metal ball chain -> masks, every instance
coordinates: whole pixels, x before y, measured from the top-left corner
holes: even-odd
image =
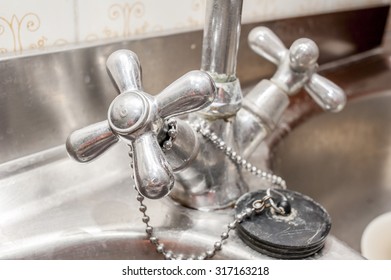
[[[183,259],[192,260],[204,260],[209,259],[214,257],[216,253],[222,249],[223,241],[229,238],[229,234],[231,230],[235,229],[237,224],[241,222],[246,217],[251,216],[255,209],[256,208],[251,208],[247,209],[242,213],[236,216],[235,220],[227,225],[227,230],[222,233],[219,240],[214,243],[213,248],[204,252],[197,256],[193,256],[187,257],[181,254],[176,254],[171,251],[166,249],[164,243],[160,242],[158,238],[154,234],[154,229],[149,223],[151,218],[146,214],[147,208],[143,202],[144,198],[139,192],[136,199],[140,202],[139,211],[143,214],[142,221],[146,226],[146,233],[149,240],[156,248],[157,253],[161,254],[168,260],[179,260]]]
[[[235,229],[237,225],[245,219],[250,217],[254,214],[259,214],[268,208],[273,209],[277,214],[284,215],[289,214],[284,208],[275,203],[270,195],[270,188],[267,193],[262,199],[254,201],[251,208],[247,208],[239,214],[236,215],[234,220],[227,225],[227,230],[221,233],[219,240],[214,243],[213,248],[204,252],[197,256],[184,257],[184,255],[174,253],[170,250],[166,250],[164,243],[160,242],[158,238],[154,234],[154,229],[150,224],[150,216],[147,215],[147,207],[144,203],[144,195],[143,197],[134,185],[135,190],[138,192],[137,199],[139,202],[139,210],[142,214],[142,222],[146,225],[146,229],[145,229],[148,239],[156,248],[157,253],[162,254],[166,260],[180,260],[184,259],[191,260],[204,260],[213,258],[222,248],[224,241],[229,238],[230,232]],[[193,125],[196,131],[202,134],[207,139],[213,143],[218,149],[225,153],[225,155],[239,167],[248,171],[252,174],[270,182],[274,185],[286,189],[286,183],[282,178],[270,173],[261,170],[245,160],[232,149],[225,144],[223,140],[218,137],[214,132],[211,132],[208,126],[204,121]],[[175,139],[177,134],[175,119],[170,119],[167,123],[169,128],[167,133],[169,137],[163,144],[163,149],[167,150],[171,149],[172,143]],[[130,148],[129,154],[131,161],[130,166],[133,170],[133,151],[131,145]],[[134,179],[133,173],[132,178]]]
[[[286,189],[286,182],[280,177],[272,173],[261,170],[256,167],[251,163],[246,160],[225,143],[222,139],[218,137],[215,133],[210,130],[210,128],[205,121],[200,121],[200,122],[192,124],[193,128],[209,141],[214,144],[217,149],[222,151],[230,160],[240,168],[245,170],[256,176],[268,181],[274,185],[283,189]]]
[[[213,248],[204,252],[197,256],[193,256],[187,257],[181,254],[176,254],[171,251],[166,249],[164,243],[160,242],[158,238],[154,234],[154,228],[150,224],[150,218],[147,214],[147,206],[143,202],[144,198],[138,191],[137,200],[140,204],[139,211],[143,214],[142,221],[146,226],[145,230],[147,235],[148,240],[156,247],[156,252],[163,255],[165,259],[170,260],[204,260],[213,258],[217,252],[221,250],[223,245],[224,240],[229,238],[230,231],[235,229],[237,225],[247,218],[251,217],[254,213],[259,214],[266,209],[269,208],[273,209],[277,214],[284,215],[286,214],[283,207],[276,207],[274,201],[268,194],[261,199],[254,201],[251,208],[247,208],[239,214],[235,216],[235,219],[231,223],[227,224],[227,230],[221,233],[220,239],[214,243]],[[134,187],[137,191],[135,185]]]
[[[162,147],[163,151],[167,151],[171,149],[176,138],[177,134],[177,123],[176,119],[172,118],[169,118],[169,119],[165,121],[168,128],[167,133],[167,139],[162,143]]]

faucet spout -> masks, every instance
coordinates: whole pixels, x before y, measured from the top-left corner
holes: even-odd
[[[228,118],[235,115],[237,111],[241,108],[242,95],[240,83],[236,76],[237,53],[238,53],[241,24],[242,0],[212,0],[206,2],[206,15],[203,39],[201,69],[209,73],[215,81],[217,89],[217,94],[213,103],[207,108],[200,112],[207,118]]]
[[[201,70],[209,72],[220,76],[220,82],[227,82],[236,79],[236,71],[237,57],[241,25],[242,0],[215,0],[207,2],[202,54]]]
[[[242,106],[242,94],[239,80],[236,76],[236,68],[241,24],[242,0],[212,0],[207,2],[202,55],[201,70],[205,71],[213,78],[217,90],[215,99],[208,107],[189,116],[189,120],[197,125],[204,124],[234,150],[238,149],[235,137],[235,116]],[[199,133],[200,150],[196,158],[188,168],[176,174],[176,184],[171,195],[174,199],[187,206],[198,209],[207,210],[218,209],[230,206],[244,193],[249,189],[243,178],[240,168],[222,152],[217,150],[215,145],[206,139]]]

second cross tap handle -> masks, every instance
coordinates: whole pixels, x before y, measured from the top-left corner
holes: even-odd
[[[288,50],[277,36],[269,29],[265,27],[257,27],[250,32],[248,40],[251,48],[257,53],[278,66],[277,72],[271,80],[274,83],[289,95],[294,94],[303,87],[320,107],[327,111],[336,112],[342,110],[346,103],[346,97],[344,91],[331,81],[315,73],[318,67],[317,62],[319,51],[317,46],[312,40],[304,38],[296,40]]]
[[[215,94],[215,86],[211,76],[201,71],[192,71],[178,79],[156,96],[145,93],[142,88],[140,64],[136,54],[128,50],[120,50],[113,53],[107,60],[107,68],[120,93],[112,102],[108,111],[108,120],[73,132],[67,139],[67,151],[75,159],[81,162],[87,162],[97,157],[120,139],[124,141],[133,148],[133,162],[135,183],[140,193],[149,198],[156,199],[167,195],[173,186],[174,182],[173,172],[159,144],[157,136],[164,126],[164,119],[202,109],[207,106],[213,101]]]

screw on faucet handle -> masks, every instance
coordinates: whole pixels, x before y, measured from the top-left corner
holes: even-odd
[[[157,199],[167,195],[174,185],[174,178],[172,169],[169,164],[159,145],[157,138],[158,131],[162,124],[161,118],[157,117],[157,106],[155,106],[152,97],[140,91],[127,91],[117,96],[112,103],[108,111],[108,118],[111,129],[133,148],[133,168],[135,183],[139,192],[145,196],[152,199]]]
[[[311,40],[306,38],[298,39],[293,43],[288,51],[278,37],[269,29],[265,27],[257,27],[252,30],[249,35],[249,43],[251,48],[258,54],[264,57],[278,66],[277,71],[271,80],[290,96],[300,90],[303,86],[309,94],[320,107],[327,111],[336,112],[342,110],[346,103],[346,97],[344,91],[332,82],[325,78],[315,73],[317,66],[317,60],[319,56],[319,50],[316,44]]]
[[[164,119],[168,117],[186,113],[204,108],[213,101],[216,89],[212,78],[206,73],[199,71],[192,71],[177,80],[155,97],[144,92],[142,88],[140,64],[136,54],[128,50],[119,50],[110,55],[106,64],[108,71],[117,87],[120,93],[112,102],[108,111],[108,121],[98,123],[74,132],[67,140],[67,148],[70,156],[81,162],[87,162],[97,157],[120,139],[129,144],[133,149],[135,183],[139,191],[148,198],[156,199],[167,195],[173,186],[174,182],[173,171],[159,145],[157,135],[163,128]]]
[[[99,156],[119,140],[118,134],[124,134],[129,133],[136,129],[145,119],[148,112],[144,107],[138,105],[137,109],[129,111],[127,107],[121,107],[120,110],[108,110],[113,116],[109,116],[109,122],[103,121],[75,131],[69,136],[66,142],[66,147],[69,155],[77,161],[82,162],[88,162]],[[140,70],[140,65],[137,57],[133,52],[125,50],[120,50],[113,53],[107,60],[107,67],[120,92],[125,92],[139,90],[142,88]],[[121,100],[126,100],[125,104],[134,103],[141,103],[145,105],[145,99],[140,95],[128,93],[128,95],[124,94],[119,95],[117,98]],[[116,99],[112,106],[119,103]],[[118,129],[115,130],[111,129],[114,127]],[[129,124],[125,124],[127,120]]]

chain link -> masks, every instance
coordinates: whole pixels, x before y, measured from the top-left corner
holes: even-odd
[[[256,176],[268,181],[273,185],[281,188],[286,190],[286,182],[280,177],[272,173],[261,170],[245,159],[230,147],[220,138],[216,134],[210,130],[210,128],[205,121],[201,121],[198,123],[193,123],[191,124],[193,128],[209,141],[214,144],[217,149],[222,151],[230,160],[240,168],[247,171]]]
[[[139,201],[139,210],[142,214],[142,222],[146,225],[146,229],[145,229],[148,239],[156,248],[157,253],[162,254],[166,260],[179,260],[183,259],[194,260],[204,260],[213,258],[222,248],[224,241],[229,238],[230,232],[235,229],[237,225],[245,219],[250,217],[254,214],[260,214],[267,208],[273,209],[278,214],[285,215],[285,211],[283,207],[278,207],[275,203],[270,194],[270,187],[267,191],[267,194],[261,199],[256,200],[252,203],[252,207],[247,208],[239,214],[236,215],[234,220],[227,225],[227,230],[222,232],[218,241],[216,241],[211,249],[204,252],[197,256],[191,256],[187,257],[182,254],[177,254],[167,249],[164,244],[158,239],[154,233],[154,227],[150,225],[150,216],[147,215],[147,207],[144,203],[144,199],[134,184],[134,187],[137,192],[137,201]],[[239,167],[248,171],[252,174],[270,182],[275,186],[285,189],[286,185],[285,181],[280,177],[268,172],[263,171],[257,168],[252,164],[246,161],[231,148],[226,145],[223,140],[218,137],[215,133],[211,132],[205,121],[197,124],[192,124],[196,131],[215,145],[217,149],[221,150],[232,161]],[[169,131],[167,132],[169,137],[163,144],[163,149],[170,149],[169,145],[164,147],[165,143],[173,141],[176,136],[176,121],[168,120]],[[130,146],[129,154],[131,161],[130,165],[133,170],[133,154],[132,147]],[[134,179],[133,173],[132,178]]]
[[[147,235],[148,240],[156,247],[156,252],[163,255],[165,259],[170,260],[181,260],[185,259],[190,260],[204,260],[213,258],[216,254],[216,253],[222,249],[223,243],[225,240],[229,238],[230,231],[234,230],[238,224],[242,222],[245,219],[251,217],[254,213],[258,214],[262,213],[265,209],[269,208],[273,208],[278,214],[284,215],[286,213],[282,207],[277,207],[271,206],[275,204],[273,200],[270,196],[266,195],[262,199],[256,200],[252,203],[252,208],[247,208],[239,214],[235,216],[235,219],[227,225],[227,230],[221,233],[220,239],[214,243],[213,248],[204,252],[197,256],[193,256],[187,257],[181,254],[174,254],[171,250],[167,250],[165,246],[154,234],[154,228],[150,224],[150,216],[147,215],[147,206],[143,202],[144,198],[138,191],[137,200],[139,203],[139,211],[143,214],[142,221],[146,226],[145,230]],[[137,191],[135,185],[134,187]]]
[[[210,259],[214,257],[216,253],[222,249],[223,241],[229,238],[230,231],[236,228],[236,225],[241,222],[247,217],[251,216],[254,212],[256,208],[248,208],[240,214],[236,216],[232,222],[227,225],[227,230],[221,233],[219,240],[214,243],[213,248],[204,252],[197,256],[193,256],[187,257],[181,254],[176,254],[171,251],[166,249],[164,244],[154,235],[154,228],[150,224],[150,218],[147,214],[147,207],[143,202],[144,198],[139,192],[136,199],[140,202],[139,211],[143,214],[142,221],[146,226],[146,230],[147,237],[151,243],[155,246],[158,253],[164,255],[165,259],[172,260],[188,259],[189,260],[193,259],[198,260],[203,260]]]
[[[162,147],[163,151],[167,151],[171,149],[176,138],[177,134],[177,122],[175,118],[169,118],[169,119],[165,121],[165,122],[167,126],[167,139],[163,141]]]

